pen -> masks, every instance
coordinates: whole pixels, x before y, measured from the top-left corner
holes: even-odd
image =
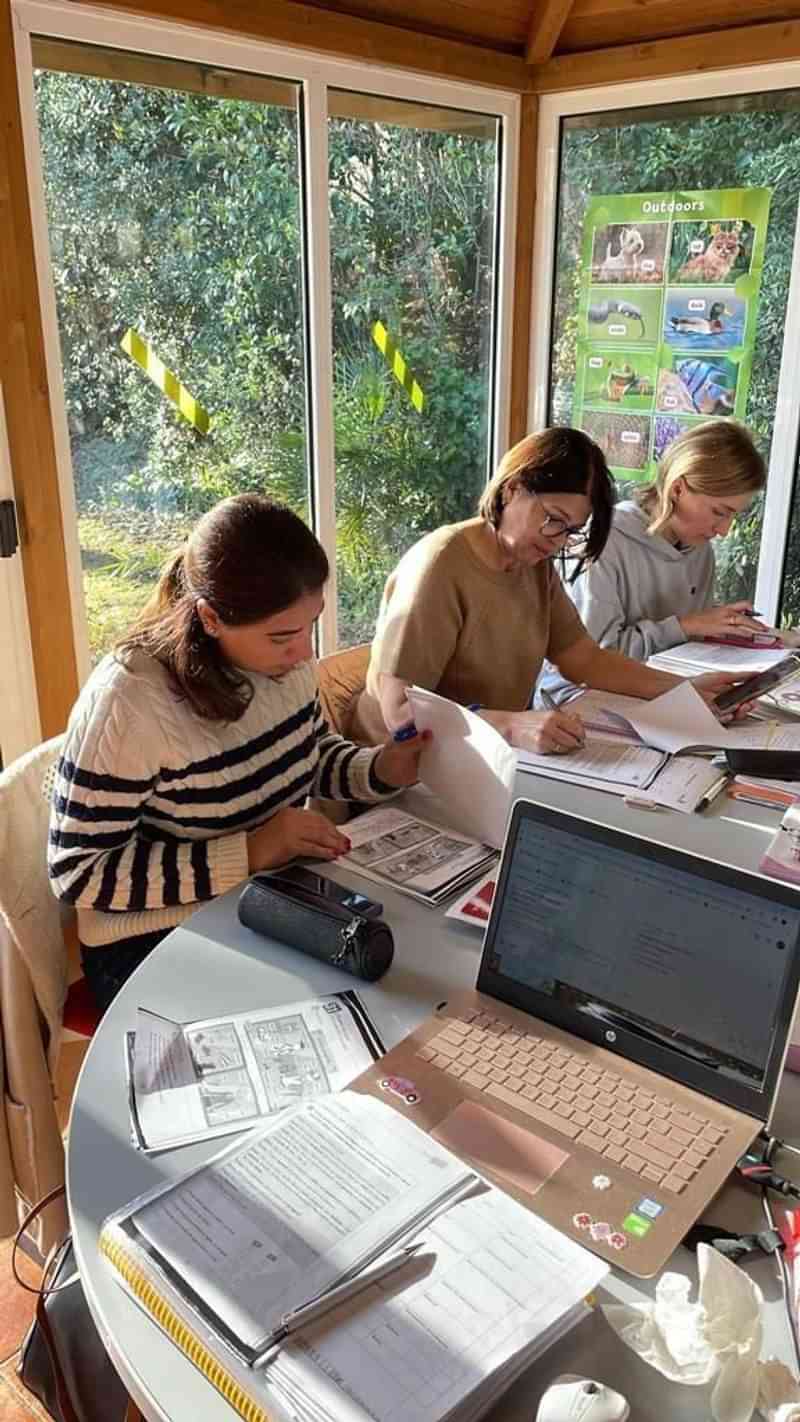
[[[543,704],[548,712],[558,712],[560,709],[550,693],[543,687],[539,693]],[[567,710],[563,714],[577,721],[582,725],[579,718],[575,713],[571,713]],[[583,745],[583,740],[579,743]]]
[[[393,742],[400,743],[409,740],[418,734],[416,726],[412,721],[397,730],[393,735]]]
[[[348,1280],[327,1290],[318,1297],[300,1305],[285,1315],[281,1323],[268,1338],[264,1349],[249,1366],[254,1369],[266,1363],[280,1344],[295,1331],[312,1323],[363,1290],[392,1274],[405,1265],[422,1247],[424,1242],[420,1241],[405,1248],[372,1268],[367,1269]]]
[[[696,808],[697,812],[701,812],[712,804],[727,788],[730,782],[730,776],[724,775],[719,781],[714,784],[698,803]]]

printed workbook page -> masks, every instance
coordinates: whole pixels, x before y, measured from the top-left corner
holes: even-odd
[[[590,782],[594,785],[605,783],[609,787],[618,787],[623,791],[630,789],[644,790],[650,785],[666,762],[667,757],[663,753],[641,746],[629,744],[625,742],[589,737],[581,747],[564,755],[558,756],[522,751],[518,753],[519,768],[579,783]]]
[[[393,1422],[447,1417],[489,1379],[501,1379],[513,1358],[532,1356],[562,1320],[573,1320],[575,1308],[609,1271],[607,1266],[497,1189],[490,1190],[453,1206],[420,1235],[428,1264],[420,1260],[413,1283],[387,1280],[349,1302],[279,1353],[268,1369],[269,1388],[293,1410],[299,1422],[339,1419]]]
[[[131,1225],[154,1253],[246,1348],[258,1349],[285,1313],[320,1293],[349,1270],[363,1266],[471,1181],[473,1173],[448,1151],[384,1105],[365,1096],[345,1092],[285,1113],[136,1210]]]

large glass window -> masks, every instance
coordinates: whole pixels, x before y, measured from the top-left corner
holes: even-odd
[[[370,639],[385,577],[404,551],[427,530],[473,514],[494,449],[501,116],[332,88],[315,74],[295,81],[40,36],[32,41],[36,102],[91,655],[103,655],[143,604],[164,558],[202,512],[226,495],[251,488],[269,491],[326,531],[335,518],[339,646]],[[316,262],[330,260],[333,365],[306,343],[306,330],[324,331],[326,283],[305,252],[305,215]],[[300,123],[301,111],[318,115],[327,102],[329,250],[313,204],[324,185],[316,122]],[[312,471],[319,499],[308,496]],[[326,479],[334,464],[335,493]],[[306,290],[316,306],[304,310]]]
[[[403,551],[428,529],[471,516],[488,472],[491,446],[499,137],[498,118],[350,93],[330,91],[329,158],[333,316],[338,604],[340,645],[370,639],[384,579]]]
[[[657,456],[683,427],[703,418],[742,418],[768,458],[775,412],[794,242],[800,170],[800,92],[786,91],[566,118],[562,123],[549,415],[553,422],[578,422],[603,444],[619,479],[647,477]],[[759,499],[717,547],[717,596],[723,601],[753,594],[758,560],[763,500]],[[800,586],[800,540],[793,540],[787,567],[786,590]],[[798,619],[800,598],[793,592],[783,607]]]
[[[255,489],[269,492],[307,515],[305,408],[298,143],[298,86],[165,60],[44,41],[35,42],[36,98],[90,641],[94,659],[106,652],[145,601],[162,561],[200,514],[225,495]]]

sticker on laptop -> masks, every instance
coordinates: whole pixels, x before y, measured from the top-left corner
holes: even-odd
[[[417,1105],[421,1099],[421,1095],[417,1089],[415,1083],[409,1079],[399,1076],[390,1076],[379,1079],[379,1085],[381,1090],[389,1092],[398,1096],[408,1105]]]
[[[628,1240],[625,1234],[618,1231],[613,1231],[608,1239],[608,1244],[613,1248],[618,1251],[625,1249],[628,1245]]]
[[[644,1197],[634,1206],[634,1212],[639,1215],[654,1221],[662,1213],[664,1206],[658,1202],[648,1197]]]
[[[592,1224],[592,1218],[588,1213],[580,1212],[573,1215],[572,1222],[574,1227],[580,1230],[584,1230],[589,1229]]]
[[[652,1221],[632,1212],[622,1221],[622,1230],[626,1233],[638,1238],[643,1238],[649,1231],[652,1226]]]
[[[610,1188],[612,1183],[611,1178],[604,1174],[598,1174],[593,1177],[592,1182],[593,1188],[600,1191],[604,1191]]]
[[[613,1232],[610,1224],[604,1221],[595,1221],[590,1226],[589,1230],[591,1238],[596,1242],[608,1240]]]

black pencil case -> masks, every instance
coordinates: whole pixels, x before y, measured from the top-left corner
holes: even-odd
[[[367,918],[277,874],[263,873],[252,876],[242,892],[238,904],[238,917],[243,924],[257,933],[274,938],[319,960],[339,967],[356,977],[374,982],[387,971],[393,959],[394,945],[391,930],[381,919]]]

